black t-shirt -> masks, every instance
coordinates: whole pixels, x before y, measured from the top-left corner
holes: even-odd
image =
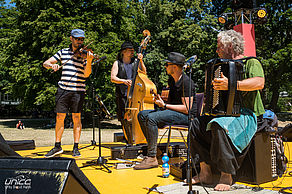
[[[169,92],[168,99],[168,103],[171,104],[183,104],[182,99],[182,97],[188,97],[192,96],[195,97],[196,92],[195,91],[195,85],[193,81],[191,79],[191,96],[189,93],[189,78],[183,71],[182,76],[175,84],[174,78],[170,76],[168,80]],[[197,110],[196,99],[197,98],[194,98],[193,103],[192,107],[191,112],[192,115],[196,115]]]

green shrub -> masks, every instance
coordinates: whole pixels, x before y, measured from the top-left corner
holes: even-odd
[[[277,104],[281,112],[290,111],[292,111],[292,97],[280,97]]]

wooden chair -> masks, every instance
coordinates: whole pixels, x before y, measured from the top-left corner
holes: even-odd
[[[167,140],[166,153],[168,153],[169,146],[170,142],[171,132],[173,130],[177,130],[179,131],[182,138],[186,147],[187,147],[187,143],[182,132],[183,131],[188,131],[188,125],[166,125],[162,128],[159,129],[167,129],[168,131],[168,136]],[[197,115],[198,117],[201,113],[204,99],[204,93],[197,93],[196,96],[197,111]]]

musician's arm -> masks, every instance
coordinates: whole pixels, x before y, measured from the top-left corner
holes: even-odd
[[[139,65],[139,69],[146,74],[146,67],[143,61],[143,54],[142,53],[138,53],[137,56],[140,61]]]
[[[131,84],[131,80],[122,79],[117,77],[118,71],[118,61],[115,61],[112,67],[111,72],[111,82],[117,84],[124,84],[130,86]]]
[[[265,80],[265,78],[256,76],[257,77],[253,77],[249,78],[239,81],[237,81],[237,90],[244,91],[249,91],[260,90],[264,88]],[[228,90],[228,78],[223,75],[223,73],[222,73],[220,78],[215,78],[212,82],[213,86],[215,90]]]
[[[61,67],[57,64],[57,60],[53,57],[50,58],[43,63],[43,67],[45,67],[47,69],[54,69],[52,70],[56,71]]]
[[[249,91],[260,90],[264,88],[265,80],[265,78],[263,77],[254,77],[246,79],[239,81],[237,81],[237,90],[244,91]]]
[[[86,65],[84,71],[84,76],[85,78],[89,77],[89,76],[92,72],[92,61],[94,57],[92,53],[91,52],[87,52]]]
[[[191,102],[191,106],[192,108],[193,101],[193,97],[189,98],[190,97],[182,97],[182,102],[184,103],[179,105],[175,104],[168,104],[163,101],[159,95],[159,99],[154,102],[160,107],[179,112],[186,114],[188,114],[189,100],[190,98]]]

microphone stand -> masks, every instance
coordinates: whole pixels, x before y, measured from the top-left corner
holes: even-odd
[[[99,133],[99,146],[98,144],[99,150],[99,156],[97,160],[94,160],[86,162],[86,165],[84,165],[81,167],[79,168],[82,168],[94,165],[98,165],[104,168],[110,173],[112,172],[107,165],[107,159],[101,156],[101,131],[100,118],[103,110],[106,114],[109,114],[108,110],[106,108],[100,98],[98,94],[96,96],[95,94],[94,81],[96,77],[97,69],[97,67],[95,67],[95,71],[94,72],[92,80],[91,78],[92,96],[92,121],[93,133],[93,137],[92,144],[88,146],[86,146],[80,149],[83,149],[91,146],[98,146],[96,145],[95,136],[95,123],[94,106],[95,98],[97,98],[99,105],[99,110],[97,116],[98,125]],[[92,64],[98,64],[97,66],[99,66],[99,63],[101,60],[95,62]],[[92,148],[94,149],[96,147]]]
[[[94,75],[90,77],[91,79],[91,88],[92,100],[91,105],[92,121],[92,136],[91,145],[85,146],[81,148],[78,149],[80,150],[91,146],[95,146],[93,148],[94,150],[97,145],[95,139],[95,117],[94,112],[95,92],[94,83],[97,71],[97,67],[95,68],[94,69]],[[98,111],[98,121],[99,119],[99,114],[100,114]]]
[[[192,190],[192,170],[191,163],[193,162],[191,157],[190,154],[191,154],[190,147],[190,136],[192,125],[193,117],[191,114],[191,100],[189,100],[188,120],[188,128],[187,145],[187,182],[189,187],[188,194],[199,194],[199,191],[197,190]],[[191,63],[187,64],[186,71],[187,74],[189,78],[189,95],[191,98],[192,91],[192,87],[191,81],[192,81],[191,77],[192,67],[191,65],[195,62],[194,61]],[[196,96],[194,96],[193,103],[194,101]]]
[[[96,77],[97,70],[100,62],[107,58],[104,56],[99,59],[99,60],[92,62],[91,66],[97,64],[97,67],[93,68],[94,70],[94,75],[90,77],[91,79],[91,84],[92,102],[91,106],[92,118],[92,128],[93,128],[92,132],[92,136],[91,145],[85,146],[81,148],[79,148],[79,150],[92,146],[94,146],[93,149],[97,146],[95,139],[95,121],[94,108],[95,100],[94,100],[96,96],[95,94],[94,82]],[[108,114],[109,114],[109,113],[103,103],[101,104],[104,106],[102,110],[104,111],[104,107],[105,108],[107,112],[104,113]],[[98,111],[98,121],[100,120],[99,116],[101,115],[100,111]],[[96,95],[98,96],[98,101],[100,105],[100,100],[101,102],[99,95]],[[108,116],[112,117],[110,115]]]

